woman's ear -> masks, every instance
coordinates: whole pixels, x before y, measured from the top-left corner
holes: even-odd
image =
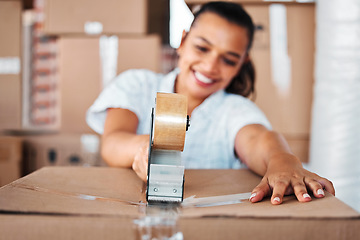
[[[179,47],[178,46],[177,51],[178,55],[180,55],[181,50],[187,35],[187,32],[184,30],[183,29],[181,41]]]

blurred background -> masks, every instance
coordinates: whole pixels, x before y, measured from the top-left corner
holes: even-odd
[[[99,154],[101,138],[86,125],[85,118],[86,111],[104,87],[118,74],[125,70],[133,68],[145,68],[164,74],[176,67],[177,59],[176,51],[183,31],[188,29],[193,19],[193,13],[205,0],[57,0],[0,0],[0,186],[45,166],[105,166]],[[256,94],[251,98],[267,115],[275,130],[281,132],[287,139],[293,152],[303,161],[305,167],[333,181],[339,198],[359,212],[360,205],[360,116],[360,0],[291,0],[283,1],[251,0],[233,0],[242,4],[252,17],[256,27],[254,44],[250,54],[256,69]]]

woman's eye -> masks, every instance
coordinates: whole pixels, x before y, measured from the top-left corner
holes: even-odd
[[[228,59],[227,58],[223,58],[224,63],[230,66],[235,66],[236,64],[236,62]]]
[[[201,52],[207,52],[208,49],[205,47],[200,46],[196,46],[197,47],[195,48]]]

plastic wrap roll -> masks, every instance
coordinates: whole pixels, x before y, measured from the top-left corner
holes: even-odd
[[[360,0],[319,0],[317,3],[317,18],[316,67],[311,141],[310,158],[310,166],[319,173],[332,178],[352,174],[356,174],[360,173],[360,164],[358,164],[360,153],[360,67]]]
[[[183,151],[185,141],[185,137],[187,126],[187,97],[179,94],[165,93],[157,93],[155,115],[154,119],[153,148],[155,149],[170,150]]]

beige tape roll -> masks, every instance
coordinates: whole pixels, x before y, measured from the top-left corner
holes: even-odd
[[[172,93],[157,93],[156,101],[155,118],[154,116],[153,148],[157,149],[170,150],[183,151],[185,141],[185,137],[187,125],[187,97],[183,95]]]

